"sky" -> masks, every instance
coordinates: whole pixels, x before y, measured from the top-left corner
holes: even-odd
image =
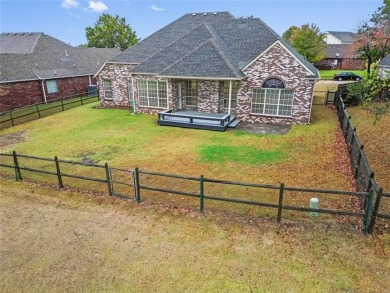
[[[228,11],[236,17],[248,17],[252,16],[261,19],[277,33],[281,36],[291,25],[300,26],[307,23],[315,23],[322,32],[329,31],[355,31],[360,23],[365,20],[369,20],[370,16],[383,4],[383,0],[241,0],[200,0],[196,1],[182,0],[47,0],[0,0],[0,32],[42,32],[74,46],[87,43],[85,35],[85,27],[93,27],[101,14],[106,13],[126,18],[126,22],[131,26],[139,38],[143,39],[187,13]]]

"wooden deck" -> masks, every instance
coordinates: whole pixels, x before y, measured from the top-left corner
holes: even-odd
[[[186,110],[172,113],[172,110],[166,110],[158,113],[158,124],[164,126],[171,126],[187,128],[201,129],[219,131],[225,131],[229,127],[236,127],[240,121],[236,119],[235,115],[223,113],[219,114],[212,114]]]

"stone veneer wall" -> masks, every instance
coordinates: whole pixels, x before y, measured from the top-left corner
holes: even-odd
[[[237,95],[237,117],[242,120],[253,123],[254,122],[284,124],[302,124],[309,123],[314,83],[306,79],[307,70],[289,53],[279,44],[277,44],[249,66],[244,72],[247,78],[242,81]],[[261,88],[264,81],[269,78],[280,78],[284,83],[286,88],[295,90],[294,95],[294,99],[292,113],[292,117],[286,117],[268,116],[257,114],[251,114],[252,88]]]
[[[101,105],[111,107],[117,107],[130,106],[129,101],[129,97],[128,86],[131,82],[131,78],[130,71],[135,65],[127,64],[106,64],[105,66],[99,74],[97,83],[99,88],[99,93]],[[112,99],[105,99],[104,94],[103,83],[103,79],[107,79],[111,80]]]
[[[219,113],[220,107],[219,93],[220,91],[220,85],[219,81],[198,81],[198,88],[197,107],[197,111],[207,113],[215,113],[213,114]]]

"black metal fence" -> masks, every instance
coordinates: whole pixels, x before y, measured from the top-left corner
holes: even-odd
[[[357,191],[365,191],[374,190],[374,195],[375,205],[372,211],[373,225],[375,225],[376,219],[390,219],[390,193],[385,193],[382,188],[377,183],[375,179],[375,175],[371,167],[368,162],[364,149],[364,145],[360,141],[354,126],[346,109],[343,99],[347,93],[347,85],[339,85],[336,95],[335,105],[337,110],[338,119],[346,141],[348,145],[351,162],[351,166],[357,186]],[[365,207],[368,203],[366,201],[363,203]]]
[[[187,209],[214,214],[222,213],[232,217],[243,217],[253,219],[263,219],[280,221],[299,221],[312,224],[336,225],[340,227],[362,229],[366,233],[374,231],[375,217],[382,216],[373,212],[380,203],[378,192],[374,203],[374,186],[368,191],[351,192],[347,191],[300,188],[286,186],[282,183],[278,185],[257,184],[219,180],[209,178],[184,176],[134,169],[119,169],[107,165],[89,164],[56,158],[46,158],[16,154],[12,154],[0,154],[0,175],[39,183],[58,188],[67,188],[100,195],[106,195],[133,200],[139,203],[168,207],[175,209]],[[366,203],[363,208],[361,201]]]
[[[40,103],[9,111],[8,112],[0,113],[0,129],[6,128],[44,117],[79,106],[89,103],[94,102],[99,100],[98,95],[86,95],[89,93],[86,92],[79,94],[76,96],[67,97],[45,103]]]

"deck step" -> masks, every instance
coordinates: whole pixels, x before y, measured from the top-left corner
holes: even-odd
[[[228,128],[235,128],[241,121],[237,119],[235,119],[235,120],[231,122],[228,126]]]

